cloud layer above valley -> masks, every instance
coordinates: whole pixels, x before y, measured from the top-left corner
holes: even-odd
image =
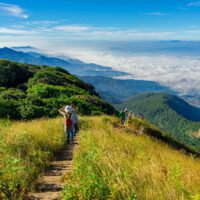
[[[125,56],[115,55],[115,54],[96,51],[75,51],[71,50],[64,53],[68,55],[68,56],[75,57],[85,62],[98,64],[112,67],[113,69],[130,73],[134,79],[150,80],[159,82],[161,84],[169,87],[177,91],[181,95],[191,95],[200,96],[200,57],[179,56],[159,55],[150,56],[148,55],[133,55]]]

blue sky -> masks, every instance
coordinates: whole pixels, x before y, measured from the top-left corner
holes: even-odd
[[[66,41],[81,40],[95,40],[93,41],[103,40],[173,40],[177,39],[182,40],[200,40],[200,0],[152,0],[27,0],[0,0],[0,46],[33,43],[33,45],[45,45],[52,43],[62,44]]]

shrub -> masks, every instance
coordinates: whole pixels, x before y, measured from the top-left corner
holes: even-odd
[[[113,114],[115,113],[115,109],[110,105],[101,99],[94,89],[94,87],[85,83],[73,75],[70,74],[66,71],[58,67],[36,66],[34,65],[22,64],[1,60],[0,65],[3,71],[2,75],[2,79],[6,84],[0,84],[0,117],[6,118],[8,117],[12,119],[31,119],[43,117],[54,117],[58,115],[58,109],[63,106],[71,104],[76,104],[79,113],[85,115],[94,115],[102,113]],[[22,75],[23,77],[21,81],[18,80]],[[12,70],[16,65],[16,68],[13,72]]]

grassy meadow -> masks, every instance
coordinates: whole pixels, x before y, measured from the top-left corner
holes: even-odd
[[[200,175],[199,171],[200,167],[200,160],[191,155],[187,155],[183,152],[174,149],[165,143],[144,134],[138,135],[134,133],[134,129],[124,129],[116,128],[112,125],[119,119],[103,116],[105,117],[86,117],[82,118],[79,140],[79,146],[75,154],[73,170],[66,180],[66,185],[63,194],[63,199],[77,199],[84,200],[101,199],[154,200],[200,200]]]
[[[34,184],[39,176],[43,174],[46,168],[54,153],[59,152],[62,148],[65,141],[65,137],[63,131],[63,127],[62,120],[58,118],[59,119],[43,119],[26,122],[11,122],[7,120],[2,120],[0,123],[0,199],[10,200],[11,199],[15,200],[22,199],[24,194],[27,190],[31,190],[34,186]]]
[[[136,134],[136,128],[130,128],[124,129],[113,126],[114,123],[118,123],[118,119],[114,117],[103,116],[99,117],[81,117],[79,137],[79,145],[75,152],[73,169],[71,173],[67,175],[65,188],[62,193],[65,200],[72,199],[88,200],[99,199],[156,200],[200,200],[200,176],[199,172],[200,166],[200,160],[182,152],[174,149],[165,143],[144,134]],[[13,199],[16,200],[22,199],[25,193],[33,189],[39,176],[43,174],[53,156],[61,150],[65,141],[63,130],[62,118],[55,119],[43,119],[26,122],[11,122],[7,120],[0,120],[0,199],[7,200]]]

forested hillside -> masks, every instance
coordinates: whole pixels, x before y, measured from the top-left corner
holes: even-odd
[[[91,115],[107,113],[107,114],[111,114],[115,113],[115,109],[109,104],[100,98],[98,94],[95,92],[95,88],[91,85],[85,83],[75,76],[70,74],[64,69],[57,67],[38,66],[36,65],[22,64],[5,60],[0,60],[0,117],[4,118],[8,117],[14,119],[29,119],[43,117],[55,117],[58,113],[58,108],[67,104],[75,104],[80,114]]]
[[[196,136],[196,134],[200,128],[200,109],[192,106],[187,103],[178,97],[173,95],[171,95],[164,93],[147,93],[125,101],[123,103],[120,107],[127,107],[131,110],[137,114],[143,113],[146,120],[154,124],[164,131],[170,134],[180,141],[194,148],[198,148],[200,151],[200,144],[199,140]]]
[[[158,83],[153,81],[137,80],[130,79],[126,80],[114,79],[109,77],[95,76],[81,76],[83,77],[79,77],[86,82],[91,84],[94,85],[99,94],[105,99],[109,102],[113,104],[118,104],[123,100],[130,97],[146,92],[168,92],[175,93],[172,91],[168,88],[163,86]]]

